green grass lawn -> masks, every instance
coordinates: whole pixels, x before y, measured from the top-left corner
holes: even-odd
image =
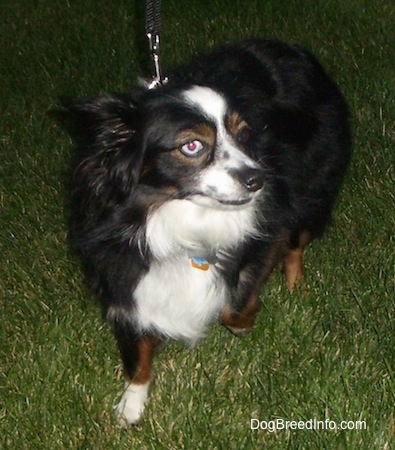
[[[0,449],[11,449],[339,449],[395,449],[395,295],[394,250],[395,210],[394,141],[395,55],[393,37],[395,10],[392,0],[287,0],[239,0],[163,1],[163,63],[169,65],[217,44],[253,36],[277,37],[290,42],[301,42],[311,49],[342,87],[353,114],[354,157],[335,215],[335,222],[324,239],[310,246],[305,257],[307,295],[287,293],[281,274],[277,272],[262,291],[263,308],[254,332],[240,340],[218,326],[213,326],[206,340],[191,350],[174,343],[162,351],[157,359],[151,398],[140,427],[126,432],[116,428],[112,410],[123,388],[122,371],[113,336],[101,319],[100,312],[85,289],[80,264],[68,247],[64,182],[70,158],[70,140],[48,115],[60,95],[87,96],[107,91],[126,91],[135,84],[137,76],[151,75],[144,37],[144,10],[137,0],[104,1],[100,0],[3,0],[0,4],[0,350]],[[366,421],[366,430],[280,430],[274,433],[263,430],[250,430],[250,419]]]

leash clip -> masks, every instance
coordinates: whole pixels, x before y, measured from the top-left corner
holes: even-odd
[[[148,89],[153,89],[168,82],[168,77],[162,78],[161,71],[159,51],[160,47],[160,37],[159,35],[161,27],[161,16],[160,14],[161,0],[146,0],[146,35],[148,39],[151,55],[153,61],[155,74],[152,80],[147,80]]]
[[[159,34],[148,32],[147,37],[149,41],[149,45],[154,66],[155,75],[153,76],[151,81],[148,81],[148,89],[153,89],[168,82],[168,77],[162,78],[161,73],[160,58],[159,54],[160,44],[160,38]]]

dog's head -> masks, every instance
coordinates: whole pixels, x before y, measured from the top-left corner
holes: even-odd
[[[187,199],[195,203],[212,208],[242,208],[250,203],[261,191],[264,181],[262,168],[249,153],[250,126],[242,117],[231,109],[222,95],[207,87],[193,86],[185,88],[165,87],[145,92],[134,97],[109,95],[71,105],[67,108],[74,118],[74,134],[79,146],[78,164],[76,175],[81,188],[103,206],[118,203],[138,190],[177,199]]]

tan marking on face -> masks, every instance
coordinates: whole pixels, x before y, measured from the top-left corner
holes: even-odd
[[[227,124],[227,128],[233,137],[235,137],[239,131],[245,128],[249,129],[249,127],[247,123],[238,113],[234,112],[228,117]]]

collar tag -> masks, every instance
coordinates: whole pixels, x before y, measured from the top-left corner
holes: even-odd
[[[206,271],[209,269],[210,265],[208,261],[205,258],[201,257],[194,256],[190,258],[191,264],[191,266],[194,268],[201,270]]]

